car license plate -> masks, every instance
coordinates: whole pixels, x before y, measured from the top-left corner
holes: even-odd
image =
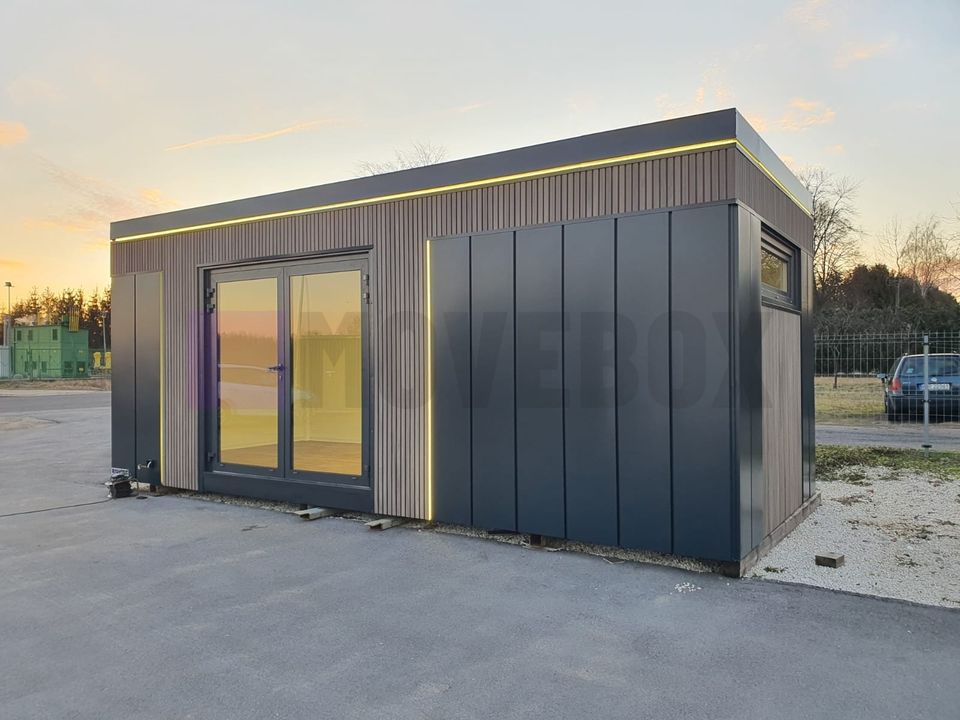
[[[930,391],[948,391],[952,388],[950,383],[932,383],[928,386]],[[922,391],[924,388],[924,384],[921,383],[918,388]]]

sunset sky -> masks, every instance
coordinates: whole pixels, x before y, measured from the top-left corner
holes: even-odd
[[[735,105],[791,167],[818,165],[862,181],[858,204],[871,260],[877,231],[895,214],[907,221],[930,213],[955,219],[960,196],[960,4],[957,0],[902,2],[653,2],[500,1],[334,2],[295,0],[114,1],[4,0],[0,5],[0,280],[15,283],[14,300],[36,286],[100,288],[108,284],[108,222],[115,220],[357,176],[359,162],[381,160],[417,140],[445,146],[451,159]]]

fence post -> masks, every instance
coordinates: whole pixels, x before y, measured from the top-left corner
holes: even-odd
[[[925,334],[923,338],[924,364],[924,385],[923,400],[924,406],[923,410],[924,432],[924,441],[922,446],[926,453],[931,447],[929,432],[929,336]]]

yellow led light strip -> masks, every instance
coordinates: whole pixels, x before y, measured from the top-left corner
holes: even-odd
[[[164,379],[165,365],[164,361],[165,339],[164,288],[165,274],[160,271],[159,332],[159,350],[160,354],[159,363],[160,372],[159,385],[160,402],[159,407],[159,423],[160,433],[159,441],[160,449],[158,461],[158,472],[160,480],[160,484],[164,484],[164,469],[166,465],[164,457],[166,451],[164,442],[165,404],[165,386]]]
[[[772,181],[807,215],[811,217],[811,212],[751,151],[738,140],[735,145]]]
[[[310,207],[231,219],[115,238],[115,242],[124,242],[229,226],[245,223],[374,204],[492,185],[555,174],[671,155],[729,146],[737,146],[798,205],[807,212],[802,203],[780,183],[766,167],[735,138],[726,139],[679,146],[559,166],[423,189]]]
[[[426,374],[426,461],[427,521],[433,521],[433,377],[432,358],[433,354],[432,321],[432,302],[431,287],[432,283],[431,266],[431,260],[432,242],[428,241],[425,244],[425,280],[426,332],[426,356],[425,360]]]

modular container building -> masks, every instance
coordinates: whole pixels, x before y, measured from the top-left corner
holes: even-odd
[[[811,195],[735,109],[605,132],[436,165],[113,223],[113,465],[149,483],[540,535],[710,559],[741,571],[799,521],[817,501],[814,483]]]
[[[13,340],[13,374],[29,378],[87,378],[89,366],[89,332],[85,329],[72,330],[66,325],[42,325],[40,326],[15,326],[12,332]]]

